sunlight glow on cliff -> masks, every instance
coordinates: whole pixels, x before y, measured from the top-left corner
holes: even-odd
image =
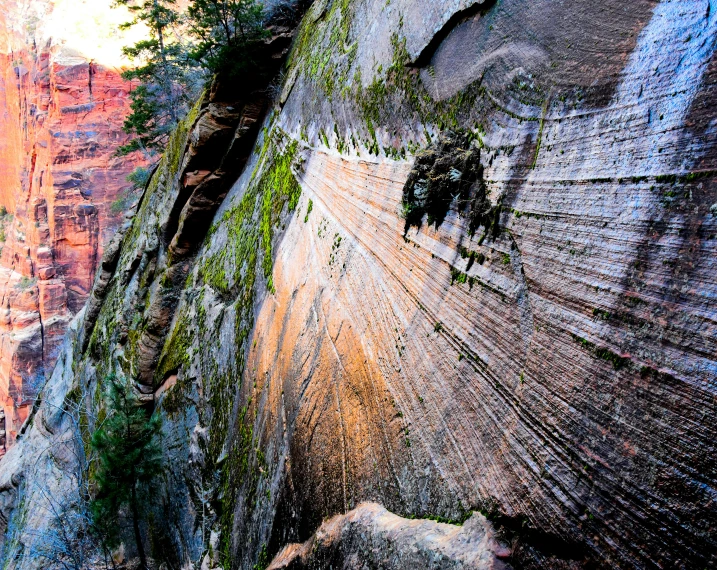
[[[128,30],[120,30],[119,25],[131,19],[126,8],[111,8],[112,0],[55,0],[52,12],[42,26],[43,37],[51,37],[55,45],[62,47],[56,60],[60,63],[72,64],[76,58],[91,59],[100,64],[111,67],[129,67],[132,63],[122,55],[121,47],[132,44],[146,35],[146,30],[141,26],[135,26]]]

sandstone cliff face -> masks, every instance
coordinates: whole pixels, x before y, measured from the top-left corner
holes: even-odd
[[[263,89],[237,102],[220,89],[208,94],[177,132],[131,223],[108,249],[87,310],[55,374],[77,373],[72,394],[95,413],[107,373],[128,377],[162,417],[167,474],[157,482],[151,538],[155,556],[177,567],[262,568],[280,551],[272,567],[348,567],[369,548],[380,565],[399,568],[407,559],[389,557],[384,512],[358,506],[370,500],[395,513],[393,543],[416,556],[435,551],[407,519],[439,517],[456,523],[481,510],[492,544],[476,542],[476,560],[528,567],[696,568],[716,565],[715,439],[717,196],[714,106],[717,6],[712,2],[520,2],[324,0],[314,2],[301,21],[275,102],[252,154],[245,151],[267,106]],[[34,541],[20,497],[37,479],[28,466],[43,442],[41,409],[26,435],[0,464],[3,520],[17,521],[4,550],[24,568],[34,564],[18,550]],[[243,172],[231,188],[226,185],[246,160]],[[456,537],[459,528],[436,529]]]
[[[13,441],[54,362],[68,322],[87,300],[103,245],[118,225],[129,198],[126,177],[139,163],[137,157],[118,159],[112,154],[127,138],[120,128],[128,109],[129,85],[120,78],[119,70],[105,67],[59,44],[59,38],[44,37],[35,27],[52,13],[52,2],[0,2],[3,52],[0,56],[0,172],[3,180],[0,186],[0,314],[0,398],[5,416],[6,441],[0,448],[2,454]]]

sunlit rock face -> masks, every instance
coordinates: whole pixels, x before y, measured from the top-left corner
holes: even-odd
[[[0,439],[0,453],[12,443],[53,363],[68,321],[86,301],[103,244],[122,218],[128,187],[126,176],[139,163],[137,156],[121,159],[114,156],[115,149],[127,139],[121,128],[128,109],[129,84],[120,78],[120,38],[113,29],[123,15],[110,12],[110,2],[24,1],[0,1],[0,207],[2,235],[0,261],[0,399],[5,416],[5,437]]]
[[[63,430],[59,402],[85,402],[89,431],[95,428],[108,373],[128,380],[161,417],[165,470],[152,489],[153,524],[145,534],[173,567],[240,568],[272,567],[353,568],[365,559],[387,568],[421,567],[421,561],[444,552],[446,568],[470,557],[481,563],[528,568],[708,568],[717,565],[717,328],[717,133],[715,129],[717,5],[714,1],[621,1],[317,0],[305,15],[277,88],[252,93],[211,90],[178,129],[131,222],[106,249],[87,310],[76,322],[34,421],[0,464],[0,521],[6,530],[3,555],[23,569],[39,567],[27,554],[43,528],[41,484],[59,471],[46,459]],[[441,517],[445,527],[414,519]]]

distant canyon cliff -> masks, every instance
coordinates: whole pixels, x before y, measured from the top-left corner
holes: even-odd
[[[126,90],[109,69],[93,71],[89,62],[64,67],[40,50],[21,67],[10,53],[4,68],[8,157],[2,195],[12,219],[5,217],[2,371],[15,428],[40,385],[31,382],[44,362],[48,378],[23,432],[0,463],[0,522],[5,531],[2,554],[10,568],[39,568],[36,553],[52,528],[52,501],[70,505],[90,435],[104,416],[103,396],[109,376],[125,379],[162,422],[163,474],[154,481],[142,532],[153,558],[172,568],[508,568],[708,568],[717,565],[717,4],[714,0],[497,0],[316,0],[312,2],[271,1],[271,35],[257,55],[271,80],[212,83],[176,131],[131,217],[121,224],[107,213],[132,165],[111,158]],[[98,267],[100,244],[111,233]],[[52,376],[48,365],[59,346]]]
[[[55,362],[68,322],[85,305],[104,244],[122,220],[126,203],[132,201],[126,176],[137,166],[137,157],[118,159],[113,152],[127,139],[121,128],[128,109],[128,92],[131,86],[120,77],[120,70],[93,59],[93,55],[80,53],[65,41],[74,31],[69,20],[61,37],[42,27],[53,21],[54,3],[49,1],[3,0],[0,4],[0,398],[4,419],[0,418],[0,428],[6,431],[0,438],[0,454],[11,445]],[[78,1],[73,11],[80,11],[85,7]]]

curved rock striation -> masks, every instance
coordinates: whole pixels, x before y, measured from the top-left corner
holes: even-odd
[[[129,378],[162,418],[167,472],[155,485],[154,525],[146,530],[156,556],[176,566],[243,568],[289,565],[323,567],[313,553],[315,544],[340,565],[366,547],[378,561],[391,557],[383,523],[398,520],[400,550],[419,557],[433,548],[415,518],[479,521],[483,530],[510,549],[498,562],[526,568],[695,568],[715,565],[716,350],[717,172],[713,117],[717,7],[713,2],[493,2],[441,1],[419,6],[408,0],[314,1],[300,24],[268,117],[237,181],[217,166],[189,168],[216,131],[225,157],[244,123],[227,122],[208,94],[176,134],[119,246],[110,247],[70,363],[88,408],[96,412],[106,374]],[[18,483],[3,490],[6,520],[16,520]],[[188,198],[213,177],[234,181],[215,192]],[[263,115],[244,98],[240,114],[257,126]],[[6,480],[23,469],[2,463],[0,480]],[[458,527],[436,527],[436,532],[461,533]]]

